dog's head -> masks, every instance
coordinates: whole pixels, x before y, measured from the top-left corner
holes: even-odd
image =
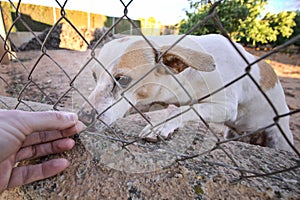
[[[180,81],[187,91],[192,93],[194,89],[190,86],[189,79],[195,79],[195,72],[210,72],[216,69],[213,57],[207,53],[197,44],[193,41],[187,38],[183,39],[179,43],[172,47],[172,46],[179,38],[179,36],[171,36],[149,37],[150,44],[141,37],[137,36],[133,37],[126,37],[112,41],[103,46],[97,58],[98,62],[93,73],[97,83],[97,85],[89,97],[89,103],[86,103],[79,114],[81,120],[88,123],[94,120],[97,115],[103,121],[108,125],[117,119],[123,117],[133,105],[149,105],[154,102],[163,102],[167,104],[184,104],[189,101],[189,97],[174,78],[175,77]]]

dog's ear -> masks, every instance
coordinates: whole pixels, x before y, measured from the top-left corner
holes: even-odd
[[[215,70],[215,63],[213,57],[207,53],[202,50],[198,51],[196,51],[192,49],[183,47],[179,45],[172,47],[164,56],[163,55],[162,61],[165,65],[169,67],[175,74],[177,74],[189,67],[191,67],[195,69],[200,71],[209,72]],[[160,50],[161,53],[163,53],[170,47],[168,46],[163,46]]]

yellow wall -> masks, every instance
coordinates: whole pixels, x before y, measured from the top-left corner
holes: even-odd
[[[61,9],[57,8],[50,7],[30,4],[21,4],[20,7],[19,12],[25,15],[30,16],[32,20],[46,24],[50,25],[50,26],[57,22],[57,21],[63,17],[61,14]],[[74,26],[79,27],[86,27],[91,26],[88,28],[99,28],[103,27],[106,20],[106,16],[98,14],[90,14],[90,24],[88,21],[88,14],[87,12],[71,10],[66,10],[66,14],[65,17],[70,21],[71,21]],[[6,29],[7,30],[12,26],[13,20],[11,14],[16,12],[15,8],[8,2],[1,2],[1,6],[3,11],[4,18]],[[17,31],[14,27],[12,31]],[[64,18],[61,22],[65,22]]]
[[[61,19],[60,23],[61,22],[66,22],[66,21],[61,14],[61,8],[56,8],[44,6],[29,4],[21,4],[19,11],[23,14],[29,16],[34,21],[42,23],[51,26],[59,20]],[[76,27],[96,28],[100,28],[104,27],[107,17],[103,15],[99,14],[89,13],[81,11],[69,10],[65,10],[66,14],[65,17]],[[179,32],[173,27],[175,26],[171,26],[171,30],[167,27],[161,24],[161,22],[157,20],[153,17],[149,17],[148,19],[140,18],[142,32],[146,35],[176,34]],[[15,8],[8,2],[1,2],[1,6],[3,11],[5,26],[7,31],[12,28],[12,32],[17,32],[16,27],[11,26],[13,25],[12,13],[16,12]],[[14,4],[17,6],[17,3]]]

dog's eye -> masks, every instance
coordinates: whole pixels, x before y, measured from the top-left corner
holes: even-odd
[[[123,75],[119,76],[118,76],[114,79],[117,79],[115,80],[119,82],[117,83],[119,83],[122,88],[123,86],[123,88],[128,86],[131,81],[131,77]]]

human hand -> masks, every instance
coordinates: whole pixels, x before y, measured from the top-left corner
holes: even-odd
[[[15,164],[20,161],[28,159],[33,159],[38,157],[61,152],[72,149],[75,143],[71,138],[66,138],[81,131],[84,128],[82,122],[78,121],[77,115],[72,113],[58,112],[29,112],[13,110],[8,111],[4,110],[0,110],[0,193],[7,188],[10,188],[22,185],[50,177],[55,175],[66,169],[69,165],[69,161],[61,158],[47,161],[40,164],[15,167]]]

